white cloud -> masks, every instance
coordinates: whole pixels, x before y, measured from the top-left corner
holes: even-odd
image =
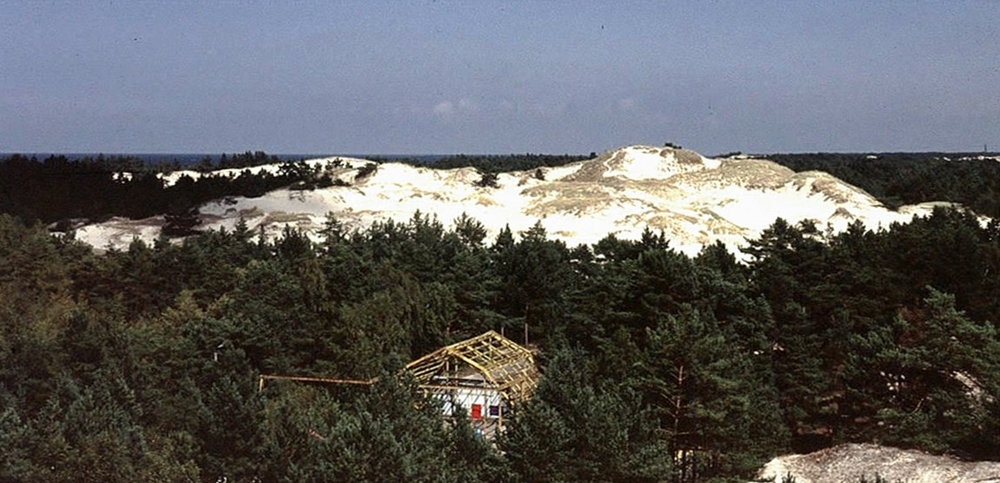
[[[458,108],[464,112],[468,112],[475,111],[477,108],[476,104],[471,100],[467,98],[462,98],[458,103]]]
[[[459,115],[475,112],[478,106],[469,98],[460,98],[456,103],[449,100],[443,100],[437,103],[432,109],[432,113],[436,116],[442,119],[450,119]]]
[[[433,113],[438,116],[443,117],[449,117],[454,114],[455,110],[454,104],[450,101],[446,101],[438,102],[433,108]]]

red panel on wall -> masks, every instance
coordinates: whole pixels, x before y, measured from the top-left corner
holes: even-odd
[[[478,420],[482,418],[482,404],[472,404],[471,409],[471,418],[474,420]]]

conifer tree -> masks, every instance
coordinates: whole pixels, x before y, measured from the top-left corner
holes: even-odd
[[[888,443],[937,452],[960,451],[987,457],[997,448],[988,444],[983,438],[991,420],[990,406],[996,400],[1000,369],[1000,342],[993,324],[973,322],[955,308],[955,299],[950,295],[930,288],[922,307],[901,312],[891,327],[874,328],[867,336],[854,340],[858,347],[854,352],[860,359],[866,351],[875,352],[869,360],[855,360],[855,364],[868,366],[867,376],[871,381],[869,396],[883,402],[875,417],[881,428],[879,438]]]
[[[760,464],[769,452],[780,448],[782,441],[776,401],[770,387],[762,384],[754,369],[751,354],[741,352],[739,346],[728,341],[717,323],[711,316],[685,308],[677,316],[666,314],[658,315],[656,325],[648,330],[646,350],[637,365],[632,384],[643,392],[647,401],[655,407],[666,439],[674,459],[674,480],[691,481],[718,476],[748,475]],[[748,435],[752,435],[753,443],[748,443]]]
[[[585,368],[582,354],[558,349],[549,363],[534,397],[523,406],[518,408],[506,434],[501,439],[500,446],[505,452],[516,481],[526,482],[569,481],[629,481],[644,482],[663,481],[669,473],[670,458],[665,441],[661,438],[651,411],[643,405],[637,394],[621,384],[595,385]]]

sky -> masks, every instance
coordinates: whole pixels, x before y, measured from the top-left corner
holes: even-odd
[[[1000,151],[1000,1],[486,1],[168,1],[0,0],[0,152],[214,153],[262,150],[271,153],[412,154],[591,153],[630,145],[675,143],[710,156],[722,153],[940,151]]]

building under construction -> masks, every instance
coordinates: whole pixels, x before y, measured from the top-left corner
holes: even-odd
[[[427,397],[439,401],[444,417],[468,417],[474,429],[488,440],[503,429],[504,419],[511,406],[524,402],[531,397],[538,383],[539,374],[533,354],[526,348],[513,342],[492,330],[478,336],[443,347],[413,361],[406,365],[404,370],[412,374]],[[261,390],[266,380],[290,380],[304,382],[343,384],[371,384],[373,380],[353,380],[312,377],[261,375],[259,381]]]
[[[489,331],[481,335],[441,348],[409,363],[405,369],[411,372],[427,395],[440,401],[443,413],[447,416],[465,415],[470,418],[474,428],[489,438],[503,428],[503,419],[509,407],[525,401],[531,397],[538,382],[539,375],[533,354],[527,349],[513,342],[494,331]]]

